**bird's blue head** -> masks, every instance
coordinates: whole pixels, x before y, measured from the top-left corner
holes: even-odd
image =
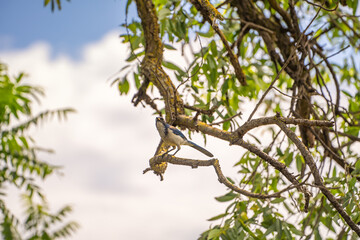
[[[156,117],[156,122],[160,122],[164,124],[165,124],[165,120],[161,117]]]

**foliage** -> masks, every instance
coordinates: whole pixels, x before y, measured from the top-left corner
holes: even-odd
[[[59,166],[52,165],[38,159],[38,152],[51,152],[51,150],[41,148],[35,145],[35,141],[28,132],[32,126],[37,126],[45,120],[50,119],[54,116],[61,118],[66,118],[67,114],[74,111],[73,109],[46,110],[33,118],[32,106],[34,100],[39,101],[39,96],[43,95],[43,89],[25,84],[24,81],[25,74],[21,73],[17,77],[13,78],[8,75],[6,65],[0,62],[0,136],[1,140],[0,153],[0,187],[1,191],[0,202],[1,219],[0,224],[1,235],[3,239],[54,239],[69,236],[75,231],[78,226],[76,222],[71,222],[61,225],[65,218],[71,211],[71,207],[65,206],[55,213],[49,212],[48,204],[42,191],[36,183],[39,179],[44,180],[59,169]],[[5,199],[6,195],[5,186],[15,187],[22,195],[26,212],[24,221],[19,220],[9,209]]]
[[[145,12],[144,7],[149,1],[127,0],[126,15],[132,6],[136,6],[140,17],[125,22],[126,33],[121,36],[124,44],[129,44],[131,51],[127,65],[122,67],[120,76],[116,79],[121,94],[127,94],[134,85],[139,92],[134,96],[133,103],[143,102],[149,105],[159,114],[168,114],[167,108],[172,96],[161,91],[161,84],[156,83],[163,75],[148,70],[147,60],[152,57],[155,39],[147,39],[147,31],[156,31],[156,27],[145,29],[159,23],[159,35],[165,52],[181,51],[185,64],[171,62],[159,55],[157,61],[173,75],[174,92],[181,98],[180,108],[183,100],[186,115],[196,118],[204,123],[222,127],[227,132],[233,133],[251,121],[254,112],[259,117],[274,115],[313,120],[332,120],[335,125],[330,128],[296,126],[291,128],[302,140],[315,162],[325,187],[336,199],[353,222],[360,223],[360,161],[358,148],[360,124],[360,77],[355,58],[359,59],[360,38],[359,33],[360,23],[355,14],[358,8],[358,1],[272,1],[212,1],[224,18],[215,19],[206,0],[170,0],[152,0],[157,18],[151,23],[151,10]],[[243,137],[246,142],[258,147],[261,151],[248,150],[234,166],[239,169],[239,183],[234,184],[253,193],[270,194],[278,192],[290,185],[288,179],[260,156],[269,156],[284,164],[299,182],[310,189],[312,195],[309,205],[305,207],[304,194],[295,188],[283,192],[280,197],[269,199],[257,199],[244,196],[232,189],[215,200],[229,204],[225,212],[208,220],[217,222],[201,235],[201,239],[322,239],[329,234],[338,239],[356,239],[356,234],[341,215],[323,192],[297,145],[286,136],[284,132],[270,125],[265,125],[258,131]],[[236,67],[230,59],[231,51],[237,55],[242,70],[246,77],[246,86],[242,85],[234,71]],[[175,117],[167,116],[172,122],[190,129],[189,125],[177,120],[180,116],[170,111]],[[230,46],[230,51],[221,37],[221,31]],[[238,117],[242,111],[248,120]],[[147,93],[146,88],[160,90]],[[128,82],[133,78],[134,84]]]

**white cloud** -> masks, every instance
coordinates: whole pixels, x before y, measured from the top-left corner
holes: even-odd
[[[148,160],[154,152],[159,141],[159,137],[154,125],[154,117],[151,110],[140,107],[134,108],[131,104],[132,95],[120,97],[115,86],[111,88],[108,79],[124,65],[124,60],[127,55],[127,46],[121,45],[117,33],[109,33],[102,40],[84,47],[82,59],[75,61],[66,56],[51,58],[51,46],[41,41],[23,50],[0,53],[0,60],[8,64],[12,73],[24,71],[30,74],[29,82],[43,86],[46,92],[46,97],[39,109],[51,109],[61,107],[74,107],[78,113],[70,115],[66,122],[52,121],[35,130],[37,143],[41,146],[53,148],[57,154],[42,157],[52,163],[64,166],[62,177],[54,176],[48,179],[43,186],[53,209],[67,203],[74,205],[74,212],[71,217],[79,222],[82,226],[73,239],[194,239],[211,224],[205,220],[222,212],[226,206],[216,202],[213,197],[226,193],[226,187],[220,184],[212,168],[193,169],[186,167],[169,165],[164,181],[160,182],[158,177],[149,172],[143,176],[142,172],[148,165]],[[231,167],[241,156],[237,147],[229,148],[227,143],[209,137],[206,147],[216,156],[220,156],[222,167],[227,176],[235,176],[236,170]],[[188,147],[183,147],[178,156],[196,157],[203,158],[203,155]],[[200,134],[195,134],[192,139],[202,145],[203,140]]]

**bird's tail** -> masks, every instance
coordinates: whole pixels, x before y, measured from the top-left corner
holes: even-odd
[[[192,147],[206,155],[210,157],[214,157],[212,156],[214,155],[205,149],[196,144],[195,143],[188,140],[187,143],[187,145]]]

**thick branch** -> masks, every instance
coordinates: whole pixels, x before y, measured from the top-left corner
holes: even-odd
[[[145,79],[139,89],[137,93],[133,96],[132,101],[135,107],[140,103],[143,101],[148,105],[155,110],[157,114],[161,114],[161,113],[154,101],[146,92],[150,82],[149,81],[148,79]]]
[[[236,133],[239,138],[241,138],[249,131],[260,126],[266,125],[275,124],[279,121],[280,121],[286,124],[290,124],[306,126],[311,127],[309,126],[327,127],[331,127],[333,126],[333,122],[325,120],[315,120],[301,119],[289,118],[273,116],[274,117],[266,117],[255,119],[248,121],[236,130],[234,133]]]
[[[161,66],[162,61],[163,45],[159,35],[159,26],[155,8],[151,0],[136,0],[138,14],[141,19],[141,21],[145,39],[145,56],[141,65],[141,72],[145,77],[146,81],[151,81],[158,89],[160,93],[164,98],[166,115],[167,115],[167,121],[171,123],[175,120],[177,114],[183,114],[184,112],[183,102],[172,82]]]
[[[137,93],[134,95],[132,99],[132,103],[133,103],[135,107],[143,100],[147,97],[144,96],[146,95],[146,91],[148,87],[150,82],[149,81],[148,79],[145,79],[142,83]]]
[[[276,10],[283,18],[289,28],[290,28],[294,27],[292,26],[292,22],[289,14],[283,9],[282,9],[276,0],[269,0],[269,2],[272,8]]]
[[[177,165],[191,166],[192,168],[196,168],[200,166],[213,166],[218,177],[219,182],[225,185],[232,190],[241,194],[248,197],[253,198],[262,199],[277,198],[281,197],[281,194],[294,188],[297,188],[304,183],[299,183],[296,185],[292,185],[278,192],[269,195],[253,193],[240,188],[229,181],[224,175],[221,169],[218,159],[202,160],[197,160],[184,158],[180,158],[170,155],[167,154],[163,155],[159,155],[152,158],[151,162],[156,164],[169,163]]]
[[[292,52],[295,51],[294,44],[290,37],[287,33],[288,30],[283,28],[280,22],[276,22],[273,18],[269,18],[265,16],[263,12],[261,12],[254,2],[250,0],[231,0],[231,5],[237,9],[237,13],[240,17],[241,21],[245,20],[247,22],[262,26],[267,29],[271,30],[275,34],[270,34],[266,31],[257,28],[258,33],[263,39],[265,43],[272,60],[277,62],[281,65],[287,59],[291,58]],[[292,78],[296,79],[297,75],[296,73],[301,66],[298,59],[295,55],[295,58],[287,64],[289,66],[284,69]],[[293,36],[294,39],[299,39],[300,37]],[[280,50],[280,54],[277,53],[279,49]]]

